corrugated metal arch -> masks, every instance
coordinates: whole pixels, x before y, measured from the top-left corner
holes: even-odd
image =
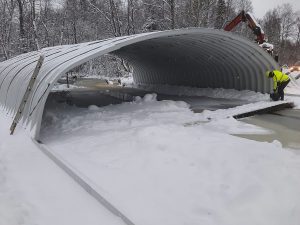
[[[33,128],[33,136],[38,137],[42,115],[47,97],[53,86],[59,78],[71,69],[94,58],[110,53],[128,60],[134,69],[134,79],[137,83],[148,84],[163,84],[218,88],[231,88],[239,90],[246,89],[265,93],[270,91],[270,81],[265,78],[264,73],[267,70],[278,68],[277,63],[264,51],[254,43],[232,33],[211,29],[198,28],[148,33],[108,39],[86,43],[46,48],[38,52],[32,52],[20,55],[4,62],[0,63],[0,99],[1,109],[14,116],[17,111],[39,57],[41,53],[45,55],[45,60],[24,110],[22,119]]]

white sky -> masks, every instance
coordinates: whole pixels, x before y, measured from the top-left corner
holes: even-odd
[[[300,10],[300,0],[252,0],[253,8],[254,8],[254,12],[253,12],[255,17],[260,19],[263,18],[263,17],[267,11],[285,3],[290,3],[294,7],[294,11],[296,11]]]

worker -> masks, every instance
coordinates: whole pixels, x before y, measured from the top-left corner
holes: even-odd
[[[288,84],[290,81],[290,79],[288,75],[278,70],[274,70],[272,71],[268,71],[266,72],[266,76],[269,78],[273,78],[273,90],[274,92],[272,96],[271,94],[271,98],[276,101],[280,99],[279,98],[282,100],[284,100],[284,89]]]

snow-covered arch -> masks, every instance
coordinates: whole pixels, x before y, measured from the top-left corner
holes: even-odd
[[[270,91],[270,83],[264,76],[264,72],[278,67],[277,63],[270,56],[254,43],[231,33],[218,30],[202,28],[194,28],[169,31],[146,33],[72,45],[59,46],[46,48],[38,52],[32,52],[20,55],[4,62],[0,63],[0,101],[1,109],[11,115],[15,115],[21,102],[41,52],[45,55],[45,60],[33,87],[22,116],[22,120],[33,129],[33,136],[38,137],[44,106],[50,91],[57,80],[69,70],[92,59],[108,53],[117,55],[129,61],[134,69],[134,79],[137,83],[150,84],[164,84],[218,88],[231,88],[239,90],[251,90],[265,93]]]

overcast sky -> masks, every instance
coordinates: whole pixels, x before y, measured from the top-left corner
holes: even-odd
[[[267,11],[285,3],[291,3],[294,8],[294,11],[300,10],[300,0],[252,0],[254,11],[253,13],[256,18],[263,18],[263,17]]]

